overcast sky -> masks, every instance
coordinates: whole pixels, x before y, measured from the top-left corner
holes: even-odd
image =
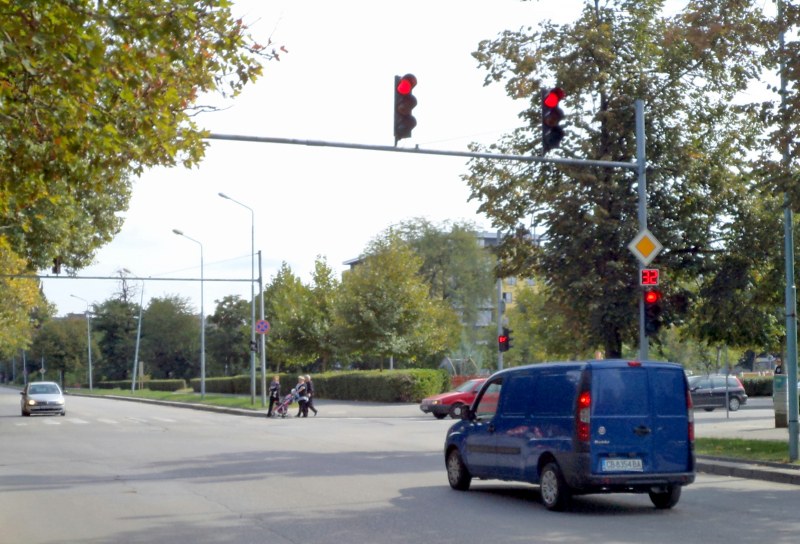
[[[196,311],[200,308],[200,282],[156,281],[165,278],[200,278],[200,245],[172,233],[176,228],[203,244],[206,314],[212,314],[216,301],[231,293],[250,299],[250,283],[214,281],[250,278],[251,216],[248,210],[218,196],[221,191],[255,210],[255,248],[262,251],[265,284],[285,261],[304,282],[309,282],[315,259],[323,255],[334,270],[343,271],[343,261],[359,256],[369,241],[393,224],[421,216],[435,222],[469,220],[484,230],[492,230],[489,221],[476,213],[478,202],[467,202],[469,193],[460,176],[466,173],[466,159],[397,153],[286,145],[211,141],[205,158],[197,169],[159,168],[147,171],[133,183],[133,194],[122,231],[113,242],[99,251],[94,266],[80,271],[79,276],[112,276],[124,268],[145,279],[145,306],[151,297],[175,294],[188,298]],[[500,32],[536,24],[545,17],[562,22],[575,19],[583,3],[578,0],[551,2],[504,0],[407,0],[401,4],[361,0],[242,0],[235,2],[234,15],[241,16],[261,43],[271,40],[289,50],[279,61],[266,63],[264,76],[220,111],[199,117],[200,124],[215,133],[378,145],[393,145],[393,76],[412,72],[417,78],[414,137],[400,142],[401,147],[465,151],[470,141],[491,142],[520,125],[517,115],[525,105],[508,99],[500,85],[483,87],[484,75],[471,55],[480,40],[495,38]],[[111,298],[120,286],[115,281],[44,279],[44,294],[57,306],[59,315],[85,311],[86,305],[78,296],[93,304]]]

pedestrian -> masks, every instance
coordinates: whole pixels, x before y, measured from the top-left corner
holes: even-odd
[[[280,403],[280,379],[278,375],[274,375],[269,387],[268,393],[269,397],[269,402],[267,418],[273,416],[273,407],[276,403]]]
[[[301,375],[298,379],[298,382],[294,389],[294,392],[298,402],[299,410],[296,417],[307,417],[308,412],[308,408],[307,404],[308,400],[307,391],[307,386],[305,382],[305,377]]]
[[[306,404],[306,416],[309,409],[313,411],[315,417],[319,411],[315,407],[313,402],[314,394],[314,389],[312,380],[310,375],[306,375],[305,378],[306,387],[308,400]]]

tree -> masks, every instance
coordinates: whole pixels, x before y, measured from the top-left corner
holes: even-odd
[[[96,374],[94,381],[111,380],[123,380],[129,378],[133,368],[137,327],[138,305],[131,302],[119,299],[109,299],[93,306],[92,335],[97,334],[99,338],[98,342],[99,350],[97,359],[93,361],[93,370]]]
[[[445,223],[438,227],[425,219],[418,218],[413,220],[403,222],[395,229],[399,236],[406,241],[422,261],[419,274],[428,283],[430,296],[434,300],[445,301],[459,313],[464,324],[471,330],[473,325],[477,322],[478,314],[492,298],[495,281],[494,269],[495,259],[491,253],[477,243],[478,234],[474,226],[466,223]]]
[[[633,162],[636,152],[633,100],[641,97],[647,106],[647,136],[649,228],[666,248],[657,261],[665,276],[666,301],[687,301],[685,286],[701,275],[711,277],[716,271],[715,256],[732,248],[733,236],[727,219],[738,214],[756,183],[748,152],[759,149],[759,125],[752,108],[732,106],[733,98],[758,74],[762,16],[745,1],[691,2],[678,17],[661,17],[662,0],[620,0],[604,3],[588,2],[580,18],[572,24],[558,26],[546,21],[535,31],[504,32],[497,40],[482,42],[474,56],[488,72],[486,82],[505,81],[509,96],[528,100],[528,107],[520,116],[528,123],[489,148],[511,154],[539,154],[541,91],[554,83],[565,89],[568,127],[559,152],[566,157]],[[500,252],[502,275],[538,275],[546,282],[553,308],[578,331],[586,346],[603,345],[607,356],[621,356],[624,342],[637,343],[639,290],[635,262],[626,246],[638,232],[636,174],[618,169],[534,164],[530,166],[474,159],[467,180],[481,208],[502,230],[513,231],[529,221],[543,229],[544,244],[534,245],[514,236],[505,240]],[[666,315],[678,319],[688,308],[677,303]]]
[[[80,383],[87,383],[88,358],[86,317],[78,315],[72,315],[64,318],[50,319],[44,322],[36,332],[29,353],[30,359],[39,360],[44,357],[46,371],[51,372],[50,377],[63,375],[66,380],[76,380]],[[93,341],[92,347],[98,354],[98,345]]]
[[[251,331],[250,326],[251,308],[249,302],[236,295],[230,295],[217,302],[214,314],[208,317],[206,336],[208,361],[207,370],[208,375],[232,375],[249,371],[250,346]]]
[[[189,301],[177,295],[152,298],[142,316],[142,337],[140,349],[141,354],[140,358],[147,374],[157,379],[176,378],[189,380],[200,376],[200,317],[192,312]]]
[[[316,261],[305,309],[308,313],[304,329],[304,340],[303,344],[310,359],[320,362],[322,372],[326,370],[338,351],[333,324],[336,299],[340,285],[332,270],[324,258],[318,257]]]
[[[293,272],[288,264],[284,262],[272,282],[264,290],[265,315],[270,319],[271,328],[267,344],[267,359],[276,371],[282,367],[295,368],[311,362],[309,350],[304,347],[307,337],[306,329],[310,294],[309,290]]]
[[[459,328],[457,318],[453,309],[441,301],[433,301],[428,297],[429,287],[420,276],[421,259],[394,233],[385,238],[373,240],[364,261],[344,276],[336,309],[336,329],[342,348],[354,358],[379,359],[381,368],[390,357],[402,358],[410,365],[424,358],[441,356],[457,344]]]
[[[197,112],[216,109],[198,102],[213,93],[232,97],[262,72],[261,61],[277,57],[277,53],[253,41],[241,21],[232,19],[229,0],[116,0],[112,2],[26,0],[2,3],[3,29],[0,42],[0,225],[9,250],[25,261],[28,271],[48,267],[58,258],[67,269],[78,269],[91,263],[95,250],[110,241],[123,223],[119,213],[127,209],[132,177],[153,166],[194,165],[204,156],[204,134],[192,119]]]
[[[0,274],[9,276],[0,277],[0,357],[8,357],[28,347],[32,335],[31,319],[33,312],[38,308],[44,317],[53,310],[44,303],[35,280],[10,277],[15,274],[21,274],[25,272],[25,262],[12,251],[4,234],[0,230]],[[38,319],[33,321],[38,324]]]

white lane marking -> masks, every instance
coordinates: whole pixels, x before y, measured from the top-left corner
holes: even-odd
[[[113,425],[118,425],[118,421],[110,419],[99,418],[97,421],[108,424]]]

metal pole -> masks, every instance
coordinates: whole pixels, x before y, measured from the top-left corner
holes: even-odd
[[[644,110],[644,102],[638,98],[635,102],[637,157],[636,161],[638,177],[638,216],[639,228],[641,232],[647,228],[647,204],[646,181],[645,133]],[[645,328],[645,313],[644,296],[640,293],[639,302],[639,337],[640,351],[639,356],[640,360],[644,360],[648,359],[649,346]],[[643,267],[641,261],[638,266],[640,278]]]
[[[785,277],[786,275],[785,299],[787,358],[786,363],[787,376],[789,451],[789,461],[796,461],[798,457],[798,400],[797,331],[796,290],[794,266],[793,213],[788,193],[784,194]],[[779,34],[780,62],[781,104],[782,122],[786,123],[787,115],[786,111],[787,107],[786,101],[787,85],[785,57],[785,35],[782,27]],[[778,0],[778,24],[783,25],[785,21],[783,0]],[[787,145],[782,151],[783,163],[788,173],[790,161],[790,153]]]
[[[172,229],[175,234],[186,238],[196,243],[200,246],[200,283],[201,289],[200,312],[200,337],[201,341],[200,354],[201,390],[201,399],[205,399],[205,324],[204,301],[204,263],[203,244],[199,241],[185,234],[181,231],[177,229]]]
[[[249,210],[251,215],[251,317],[250,364],[251,386],[251,404],[255,404],[256,384],[256,326],[255,287],[255,256],[254,241],[255,237],[254,220],[254,209],[221,192],[217,194],[223,198],[231,201]]]
[[[497,296],[497,340],[502,333],[503,325],[504,302],[503,299],[503,283],[502,278],[498,278],[496,282]],[[499,350],[499,345],[496,340],[496,346],[498,350],[497,362],[498,366],[498,370],[502,370],[504,367],[503,352]],[[498,247],[500,245],[502,237],[502,233],[498,230],[496,234]]]
[[[137,334],[135,348],[132,383],[131,392],[135,392],[137,374],[138,370],[139,352],[141,333],[143,306],[144,283],[142,280],[142,284],[140,296],[140,305],[137,328]],[[140,387],[141,389],[141,382]]]
[[[71,297],[81,300],[86,303],[87,335],[88,366],[89,390],[93,389],[92,353],[91,346],[91,329],[90,306],[89,302],[84,298],[71,294]]]
[[[260,352],[261,368],[261,391],[262,407],[267,407],[266,374],[266,334],[260,334],[260,340],[261,348]],[[259,274],[258,279],[260,303],[260,312],[261,320],[265,319],[263,288],[263,284],[261,251],[259,249],[258,256],[258,264]]]

